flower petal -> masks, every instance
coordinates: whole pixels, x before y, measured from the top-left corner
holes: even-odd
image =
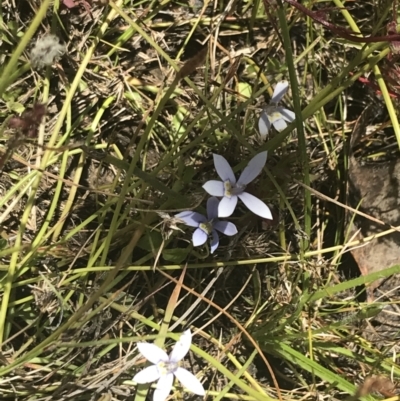
[[[264,218],[272,220],[272,216],[271,212],[269,208],[266,204],[256,197],[246,192],[244,192],[239,195],[238,196],[250,211],[251,211],[255,214],[260,216]]]
[[[282,130],[286,129],[287,125],[286,121],[282,118],[274,121],[273,124],[274,128],[279,132],[284,131]]]
[[[193,246],[195,246],[195,247],[203,245],[207,240],[208,236],[201,228],[197,228],[193,233],[192,238]]]
[[[157,385],[153,395],[153,401],[165,401],[165,400],[168,396],[172,388],[174,377],[172,373],[170,373],[163,376],[161,376],[157,383]]]
[[[193,227],[198,227],[200,223],[207,222],[207,218],[203,215],[199,213],[191,211],[185,211],[175,215],[175,218],[176,217],[184,221],[186,225]]]
[[[180,367],[179,366],[175,372],[175,375],[179,381],[180,381],[183,386],[195,394],[202,396],[203,396],[205,395],[205,391],[200,381],[190,372],[183,368]]]
[[[218,217],[218,210],[219,200],[215,197],[210,197],[207,201],[207,213],[208,221],[212,221],[210,220],[215,219]]]
[[[274,90],[274,91],[273,95],[271,99],[271,103],[276,103],[280,102],[288,90],[289,86],[289,85],[288,81],[284,80],[285,81],[278,82]]]
[[[219,236],[216,230],[213,229],[212,232],[212,237],[210,246],[210,250],[211,254],[218,248],[219,244]]]
[[[156,365],[151,365],[138,373],[133,377],[133,381],[134,381],[139,384],[143,384],[152,382],[157,380],[161,377],[159,370]]]
[[[207,181],[203,186],[203,189],[208,193],[213,196],[218,196],[222,197],[224,194],[224,183],[220,181],[213,180],[209,180],[211,181]]]
[[[189,351],[192,340],[192,335],[190,329],[188,329],[181,335],[179,340],[176,343],[170,355],[169,360],[174,363],[176,363],[183,359],[188,352]]]
[[[218,216],[221,217],[229,217],[234,211],[237,204],[238,199],[236,195],[232,195],[231,198],[225,197],[223,197],[219,204],[218,211]]]
[[[213,226],[215,229],[221,232],[226,235],[231,236],[232,236],[238,233],[236,226],[233,223],[225,221],[217,221]]]
[[[270,122],[266,111],[264,110],[261,114],[258,122],[258,126],[260,135],[263,137],[267,136],[269,131],[271,127],[271,123]]]
[[[215,168],[219,176],[222,180],[224,182],[228,180],[232,183],[230,184],[235,184],[236,180],[235,176],[231,167],[227,161],[223,156],[215,154],[213,154]]]
[[[143,343],[139,342],[137,346],[141,354],[148,360],[152,363],[155,364],[159,363],[160,361],[164,361],[164,362],[168,361],[168,356],[166,352],[157,346],[153,344],[144,342]]]
[[[243,171],[237,183],[238,186],[244,186],[251,182],[260,174],[266,162],[267,158],[267,151],[259,153],[251,159]]]
[[[289,122],[293,122],[295,119],[295,114],[294,112],[283,107],[278,107],[277,109],[285,120]]]

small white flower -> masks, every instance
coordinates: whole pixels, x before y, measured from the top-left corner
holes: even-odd
[[[183,221],[187,226],[196,227],[192,237],[193,246],[200,246],[204,244],[209,236],[211,235],[211,239],[210,248],[211,254],[219,247],[219,236],[217,231],[224,233],[225,235],[232,236],[238,233],[236,226],[232,222],[220,221],[218,218],[218,212],[219,200],[215,197],[210,197],[207,202],[207,217],[199,213],[191,211],[185,211],[178,214],[175,217]]]
[[[231,216],[235,209],[239,198],[247,207],[252,212],[266,219],[273,219],[269,207],[262,201],[256,197],[245,191],[246,186],[256,178],[261,172],[267,160],[267,150],[253,157],[243,171],[237,181],[233,171],[227,160],[222,155],[213,154],[215,168],[222,181],[212,180],[207,181],[203,186],[206,192],[215,197],[222,197],[218,207],[218,217],[227,217]]]
[[[278,105],[286,93],[288,89],[289,85],[288,81],[280,81],[276,86],[271,100],[269,105],[265,108],[261,114],[258,124],[261,137],[265,138],[268,134],[272,124],[278,132],[283,131],[287,126],[287,122],[292,123],[295,119],[295,113],[285,108]]]
[[[135,375],[133,379],[136,382],[141,384],[148,383],[158,380],[153,397],[153,401],[163,401],[168,397],[173,385],[174,376],[180,381],[182,385],[192,392],[201,396],[205,395],[205,391],[200,381],[190,372],[183,368],[179,367],[179,363],[186,355],[190,348],[192,337],[190,329],[182,334],[179,340],[175,345],[169,357],[164,350],[153,344],[147,343],[137,343],[138,348],[142,355],[153,364]]]

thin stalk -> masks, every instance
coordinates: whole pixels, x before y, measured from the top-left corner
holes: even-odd
[[[303,175],[303,182],[308,186],[310,185],[309,166],[309,160],[307,152],[307,146],[303,126],[302,112],[298,86],[296,73],[288,25],[286,19],[285,9],[281,0],[278,0],[279,7],[277,11],[282,33],[286,57],[286,61],[288,68],[292,93],[294,109],[296,116],[295,122],[297,131],[301,168]],[[300,248],[303,253],[308,249],[311,232],[311,193],[306,189],[304,189],[304,231],[306,234],[307,238],[300,239]]]

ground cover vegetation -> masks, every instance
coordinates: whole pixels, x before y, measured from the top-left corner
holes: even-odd
[[[0,124],[0,398],[24,400],[110,400],[223,399],[255,401],[380,399],[394,397],[400,369],[398,357],[399,242],[399,161],[400,127],[398,122],[399,64],[398,6],[396,1],[194,0],[187,1],[159,0],[4,0],[0,7]]]

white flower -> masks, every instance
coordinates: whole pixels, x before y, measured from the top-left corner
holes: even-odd
[[[189,351],[191,343],[192,337],[190,329],[182,334],[179,340],[175,345],[169,357],[164,350],[153,344],[147,343],[137,343],[138,348],[142,355],[153,364],[135,375],[133,379],[136,382],[141,384],[148,383],[158,380],[153,397],[153,401],[164,401],[168,396],[173,386],[174,376],[180,381],[182,385],[192,392],[201,396],[205,395],[205,391],[199,380],[190,372],[183,368],[179,367],[179,363]]]
[[[261,137],[265,138],[268,134],[272,124],[278,132],[283,131],[287,126],[287,122],[292,123],[295,119],[295,113],[285,108],[277,105],[286,93],[288,89],[289,85],[288,81],[280,81],[276,86],[271,100],[269,105],[265,108],[261,114],[258,124]]]
[[[222,197],[218,207],[218,217],[227,217],[231,216],[235,209],[239,198],[247,207],[252,212],[266,219],[273,219],[269,207],[262,201],[256,197],[245,191],[246,186],[256,178],[261,172],[267,160],[267,150],[253,157],[243,171],[237,181],[233,171],[227,160],[222,155],[213,154],[215,168],[222,181],[212,180],[206,182],[203,186],[206,192],[213,196]]]
[[[211,254],[219,247],[219,236],[217,231],[224,233],[225,235],[232,236],[238,233],[236,226],[232,222],[220,221],[218,218],[218,212],[219,200],[215,197],[210,197],[207,202],[207,217],[199,213],[191,211],[184,211],[174,216],[183,221],[187,226],[196,227],[192,237],[193,246],[200,246],[204,244],[209,236],[211,235],[211,244],[210,248]]]

